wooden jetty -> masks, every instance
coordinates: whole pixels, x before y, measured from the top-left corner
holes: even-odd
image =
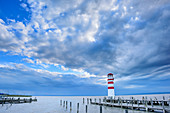
[[[35,99],[29,98],[30,99],[26,98],[21,99],[19,98],[4,98],[0,99],[0,104],[13,104],[26,103],[36,102],[37,101],[36,97]]]
[[[92,100],[91,103],[92,104],[103,106],[116,107],[128,109],[137,110],[142,110],[154,112],[155,111],[162,111],[164,113],[170,113],[170,99],[168,100],[155,100],[149,99],[151,100],[146,99],[138,100],[140,99],[135,100],[134,98],[130,99],[123,99],[119,97],[118,99],[108,99],[104,98],[102,103],[100,98],[98,103],[97,101],[96,103],[96,98],[94,102]]]

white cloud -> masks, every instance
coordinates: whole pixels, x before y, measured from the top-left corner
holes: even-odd
[[[130,85],[123,88],[129,89],[138,88],[142,88],[146,86],[143,85]]]

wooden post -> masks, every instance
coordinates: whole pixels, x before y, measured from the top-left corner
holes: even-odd
[[[120,98],[118,96],[118,103],[120,106]]]
[[[72,102],[70,102],[70,112],[72,109]]]
[[[66,110],[67,108],[67,100],[66,102]]]
[[[131,107],[133,111],[133,99],[131,100],[132,106]]]
[[[86,113],[87,113],[87,104],[86,106]]]
[[[120,98],[121,105],[121,109],[122,107],[122,100]]]
[[[90,97],[90,102],[91,104],[92,100]]]
[[[139,100],[137,98],[137,104],[139,108]]]
[[[63,103],[63,107],[65,107],[65,100]]]
[[[147,112],[148,110],[148,103],[146,99],[145,101],[145,108]]]
[[[77,113],[79,113],[79,103],[77,103]]]
[[[128,110],[126,108],[125,113],[128,113]]]
[[[89,104],[89,98],[87,98],[87,104]]]
[[[151,105],[153,108],[153,102],[151,97],[150,102],[151,100]]]
[[[60,100],[60,105],[62,105],[62,100]]]
[[[163,113],[165,113],[165,109],[164,102],[162,99],[162,103]]]
[[[83,105],[84,103],[84,97],[83,99]]]
[[[99,97],[99,103],[101,103],[101,99]]]
[[[102,113],[102,106],[100,106],[100,113]]]
[[[95,104],[96,102],[96,97],[95,99]]]

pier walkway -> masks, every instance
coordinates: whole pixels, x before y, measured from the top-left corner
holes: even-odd
[[[151,100],[153,99],[148,100],[142,99],[144,100],[127,99],[120,99],[122,98],[114,99],[105,99],[107,98],[103,99],[103,101],[102,103],[100,98],[98,102],[96,102],[96,98],[94,102],[91,101],[91,104],[99,105],[102,106],[117,107],[128,109],[137,110],[142,110],[154,112],[155,111],[162,111],[164,113],[170,113],[170,100]]]

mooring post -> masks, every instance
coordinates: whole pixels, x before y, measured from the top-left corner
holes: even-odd
[[[121,107],[122,109],[122,99],[120,97]]]
[[[132,105],[131,108],[133,111],[133,98],[131,101]]]
[[[99,97],[99,103],[101,103],[101,99]]]
[[[162,99],[162,103],[163,113],[165,113],[165,109],[164,102]]]
[[[63,103],[63,107],[65,107],[65,100]]]
[[[66,102],[66,110],[67,108],[67,100]]]
[[[102,113],[102,104],[100,107],[100,113]]]
[[[87,104],[86,106],[86,113],[87,113]]]
[[[128,113],[128,110],[126,108],[124,113]]]
[[[60,105],[62,105],[62,100],[60,100]]]
[[[170,97],[168,100],[169,107],[170,109]]]
[[[150,98],[151,104],[152,108],[153,106],[153,102],[152,98]]]
[[[139,100],[137,98],[137,104],[139,108]]]
[[[89,98],[87,98],[87,104],[89,104]]]
[[[70,102],[70,112],[72,109],[72,102]]]
[[[84,97],[83,99],[83,105],[84,103]]]
[[[90,105],[92,101],[92,100],[90,97]]]
[[[146,99],[145,101],[145,108],[147,112],[148,110],[148,103]]]
[[[96,97],[95,99],[95,104],[96,102]]]
[[[77,103],[77,113],[79,113],[79,103]]]

